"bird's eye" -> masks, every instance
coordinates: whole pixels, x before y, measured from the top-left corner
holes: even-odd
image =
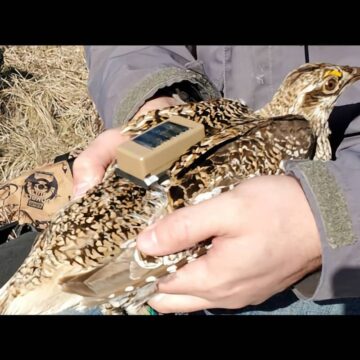
[[[333,78],[328,79],[325,84],[325,89],[327,92],[331,92],[332,91],[337,87],[338,81],[336,78],[332,77]]]

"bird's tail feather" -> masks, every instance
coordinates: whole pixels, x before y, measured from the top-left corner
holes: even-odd
[[[67,309],[75,307],[79,304],[82,298],[81,296],[75,294],[71,294],[63,292],[57,282],[49,282],[49,283],[39,286],[32,291],[27,292],[23,295],[19,295],[13,298],[7,288],[9,285],[5,285],[0,292],[0,314],[5,315],[24,315],[47,314],[57,314]]]

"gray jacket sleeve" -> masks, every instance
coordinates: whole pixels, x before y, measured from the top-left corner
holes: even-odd
[[[286,165],[287,173],[296,177],[300,181],[316,220],[321,239],[322,251],[322,270],[309,276],[296,285],[294,291],[299,298],[306,298],[314,300],[320,300],[351,297],[360,297],[360,165],[360,115],[350,123],[345,136],[336,153],[336,160],[327,162],[313,161],[288,161]]]
[[[209,81],[204,74],[202,63],[197,61],[186,46],[87,46],[85,50],[87,64],[89,69],[89,91],[104,122],[106,127],[117,126],[129,120],[148,99],[155,95],[159,90],[177,83],[189,83],[199,92],[199,99],[207,99],[219,97],[220,93]]]

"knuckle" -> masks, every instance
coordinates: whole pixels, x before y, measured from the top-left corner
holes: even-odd
[[[158,227],[157,230],[158,240],[163,244],[176,244],[180,246],[182,244],[189,244],[190,240],[191,222],[186,215],[182,214],[178,213],[178,214],[171,216],[171,215],[163,220],[162,226]]]
[[[73,166],[73,171],[75,176],[79,174],[80,175],[81,175],[80,172],[82,172],[84,168],[85,170],[90,167],[91,167],[92,163],[91,159],[84,153],[82,153],[79,157],[75,159]]]

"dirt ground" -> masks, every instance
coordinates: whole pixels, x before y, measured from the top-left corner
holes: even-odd
[[[2,46],[0,52],[0,182],[16,177],[24,171],[51,161],[58,155],[65,153],[78,146],[85,146],[102,131],[102,123],[87,92],[87,82],[88,74],[82,46]]]

